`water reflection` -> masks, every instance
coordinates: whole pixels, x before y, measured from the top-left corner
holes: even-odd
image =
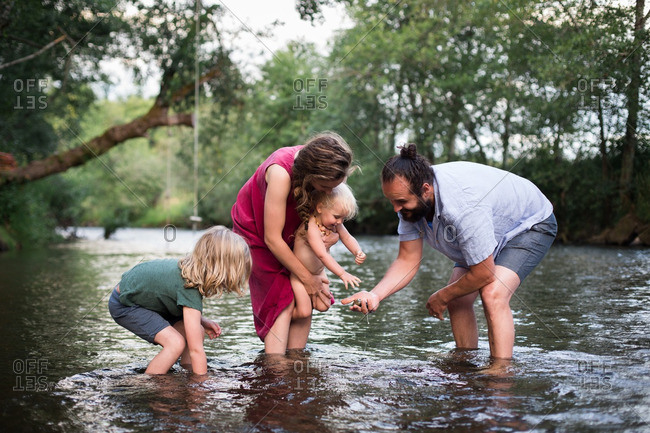
[[[282,429],[293,431],[314,431],[331,432],[331,426],[325,419],[334,409],[345,406],[340,393],[328,386],[327,375],[317,359],[312,359],[308,351],[295,351],[287,356],[269,355],[261,354],[255,361],[255,374],[244,380],[246,390],[253,397],[246,407],[246,418],[251,426],[250,431],[275,431]]]

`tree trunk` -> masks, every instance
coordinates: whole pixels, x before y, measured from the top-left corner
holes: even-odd
[[[466,119],[465,126],[470,135],[477,145],[479,154],[479,162],[484,163],[482,164],[487,164],[487,157],[483,147],[478,136],[476,124],[470,119]]]
[[[62,172],[68,169],[82,164],[90,159],[95,158],[109,150],[113,147],[131,138],[143,137],[149,129],[160,126],[184,125],[192,127],[192,114],[184,113],[169,115],[168,108],[154,105],[146,114],[128,123],[111,127],[100,136],[94,138],[87,143],[62,153],[55,154],[40,160],[34,161],[27,165],[9,170],[0,171],[0,187],[12,183],[23,183],[43,178],[50,175]]]
[[[607,154],[607,148],[605,128],[603,108],[602,105],[601,98],[598,98],[598,114],[600,134],[600,141],[599,148],[601,159],[601,179],[604,186],[608,185],[609,181],[609,164]],[[601,223],[602,227],[607,227],[611,224],[612,214],[611,210],[612,206],[610,193],[608,188],[606,188],[607,192],[605,198]]]
[[[553,143],[553,155],[555,164],[558,165],[560,164],[562,159],[561,142],[562,132],[562,128],[558,122],[557,127],[557,131]]]
[[[510,104],[509,100],[506,100],[506,107],[504,119],[504,131],[502,135],[502,144],[503,148],[502,159],[502,169],[506,169],[507,165],[509,146],[510,133],[511,119],[511,111]]]
[[[111,127],[100,136],[95,137],[86,143],[77,137],[81,145],[67,151],[49,156],[43,159],[31,162],[25,166],[4,170],[0,166],[0,187],[11,183],[18,184],[36,180],[55,174],[63,172],[72,167],[81,165],[91,159],[99,156],[119,144],[131,138],[144,137],[149,129],[161,126],[176,126],[180,125],[193,126],[192,114],[186,113],[169,114],[170,105],[181,101],[195,86],[194,82],[186,84],[169,95],[170,83],[174,76],[174,68],[166,70],[161,83],[160,91],[153,105],[147,113],[135,119],[128,123]],[[199,78],[199,85],[221,74],[221,65],[216,65]]]
[[[631,49],[633,50],[628,58],[629,64],[629,73],[630,81],[626,90],[627,106],[627,110],[628,114],[626,122],[626,129],[623,146],[620,181],[619,182],[620,195],[622,210],[626,212],[632,209],[633,205],[632,188],[634,158],[638,140],[637,135],[637,131],[639,104],[639,95],[641,71],[641,55],[645,32],[644,27],[646,19],[644,16],[644,6],[645,0],[637,0],[636,7],[634,33],[634,39]]]
[[[453,161],[455,156],[455,139],[457,135],[459,122],[461,121],[460,116],[461,105],[461,101],[457,94],[453,94],[451,104],[451,121],[449,130],[448,139],[446,144],[447,156],[447,161]]]

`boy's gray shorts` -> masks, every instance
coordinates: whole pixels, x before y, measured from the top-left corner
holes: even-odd
[[[147,341],[153,344],[158,344],[154,342],[156,334],[169,326],[173,326],[177,322],[183,317],[169,317],[165,318],[158,313],[137,305],[133,306],[126,306],[121,303],[119,299],[119,293],[114,289],[109,300],[108,305],[109,311],[115,322]]]

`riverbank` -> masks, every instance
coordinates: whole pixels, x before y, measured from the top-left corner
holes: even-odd
[[[587,243],[593,245],[606,245],[629,246],[650,246],[650,223],[645,223],[639,219],[634,213],[628,213],[618,221],[614,227],[605,229],[599,234],[588,239]]]
[[[603,245],[641,247],[650,247],[650,223],[646,223],[633,214],[627,214],[619,220],[614,227],[607,228],[598,234],[584,239],[569,239],[565,236],[558,236],[556,243],[567,245]],[[92,227],[81,226],[77,227],[55,228],[54,243],[65,241],[73,241],[80,238],[84,238],[84,234],[87,229],[94,230],[101,230],[105,237],[105,228],[99,227]],[[23,246],[17,236],[7,226],[0,226],[0,252],[22,249]],[[392,233],[379,233],[376,224],[372,233],[366,233],[363,226],[358,226],[353,222],[348,224],[350,231],[358,235],[391,236],[396,229],[396,223],[387,220],[386,227],[387,231],[392,229]],[[178,230],[190,230],[191,228],[169,224],[159,229],[166,232],[174,232]],[[112,239],[116,232],[127,228],[116,228],[111,234]],[[131,227],[133,228],[151,229],[151,226]],[[208,227],[199,227],[203,229]]]

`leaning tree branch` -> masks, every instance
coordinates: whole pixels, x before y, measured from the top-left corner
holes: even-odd
[[[81,145],[70,150],[52,155],[40,160],[34,161],[24,166],[10,169],[0,169],[0,187],[10,184],[18,184],[36,180],[65,171],[70,168],[81,165],[91,159],[99,156],[119,144],[131,138],[144,137],[148,130],[156,127],[184,125],[193,127],[193,117],[191,113],[185,113],[169,114],[169,103],[160,97],[165,90],[166,85],[162,84],[160,93],[147,113],[125,124],[113,126],[100,135]],[[174,92],[169,99],[172,102],[180,102],[193,88],[194,84],[188,83]],[[199,82],[203,83],[218,76],[222,72],[220,66],[214,66],[199,78]]]
[[[81,165],[91,159],[96,158],[105,153],[113,147],[131,138],[144,137],[148,130],[155,127],[181,125],[192,126],[192,115],[188,113],[168,114],[168,108],[153,107],[146,114],[133,120],[129,123],[113,126],[100,135],[81,145],[67,151],[52,155],[43,159],[31,162],[27,165],[9,170],[0,171],[0,187],[10,184],[18,184],[36,180],[65,171],[70,168]]]

